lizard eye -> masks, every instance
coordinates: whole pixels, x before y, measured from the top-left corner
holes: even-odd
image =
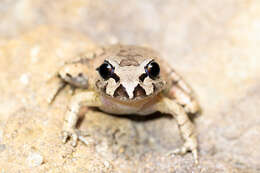
[[[148,63],[145,67],[145,71],[148,76],[152,79],[155,79],[157,76],[158,78],[158,76],[160,72],[160,68],[159,64],[152,60],[152,61]]]
[[[104,62],[101,66],[97,68],[97,70],[102,78],[106,80],[110,78],[113,74],[114,72],[114,68],[108,61],[104,61]]]

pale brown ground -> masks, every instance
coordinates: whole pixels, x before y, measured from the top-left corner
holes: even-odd
[[[127,1],[95,1],[65,0],[61,1],[27,0],[3,0],[0,4],[0,168],[2,172],[141,172],[228,172],[260,172],[260,33],[260,0],[243,1],[241,0],[211,1],[194,0],[190,1],[173,0],[161,1],[157,0],[147,1],[133,0]],[[203,114],[195,120],[199,136],[200,156],[200,166],[194,166],[192,155],[167,157],[165,153],[182,144],[176,126],[167,118],[158,118],[147,121],[136,121],[112,116],[96,111],[90,111],[82,122],[80,129],[87,130],[92,136],[88,147],[80,143],[76,148],[72,148],[69,144],[63,145],[60,139],[60,132],[66,108],[69,98],[68,87],[50,108],[44,101],[44,97],[48,92],[44,85],[46,81],[64,61],[97,45],[119,42],[127,44],[149,45],[161,53],[171,64],[192,85],[198,96],[203,109]]]

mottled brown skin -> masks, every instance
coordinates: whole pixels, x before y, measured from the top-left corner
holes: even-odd
[[[191,150],[197,163],[198,161],[198,155],[197,150],[198,146],[194,126],[187,114],[197,114],[200,110],[199,105],[191,89],[186,83],[160,56],[157,52],[148,48],[137,46],[113,45],[99,49],[93,53],[91,59],[83,58],[75,59],[61,67],[50,83],[51,89],[51,96],[48,98],[50,103],[64,86],[68,84],[76,88],[82,89],[72,97],[71,102],[67,111],[64,123],[62,136],[64,144],[67,141],[68,137],[72,137],[72,145],[75,146],[78,139],[85,141],[76,129],[76,124],[78,120],[78,113],[81,106],[93,107],[97,107],[105,112],[116,114],[131,114],[146,115],[158,111],[172,115],[176,120],[182,136],[185,142],[182,147],[170,153],[183,154]],[[114,74],[108,79],[103,79],[96,69],[106,61],[114,67]],[[145,69],[151,61],[157,62],[160,66],[160,74],[155,78],[149,77]]]

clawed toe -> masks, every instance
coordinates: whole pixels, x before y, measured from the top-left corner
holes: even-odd
[[[178,148],[168,153],[168,155],[173,155],[171,154],[178,155],[182,155],[186,153],[187,153],[188,149],[187,147],[180,147],[182,148]]]
[[[63,131],[62,134],[62,142],[65,143],[66,143],[69,137],[69,132],[65,131]]]
[[[172,151],[167,154],[168,156],[173,155],[181,155],[185,154],[189,151],[191,151],[195,160],[195,163],[198,164],[198,153],[197,148],[193,149],[188,148],[190,147],[183,146],[183,147],[176,149]]]
[[[77,144],[78,136],[76,132],[77,131],[72,130],[70,131],[63,131],[62,134],[62,142],[65,143],[67,142],[70,137],[72,141],[71,140],[71,144],[74,148]]]
[[[87,145],[90,143],[83,137],[89,136],[89,134],[81,132],[82,131],[76,130],[72,130],[68,131],[63,131],[62,134],[62,142],[65,143],[69,140],[70,137],[71,140],[71,144],[74,148],[77,144],[78,140],[82,141],[82,142]]]

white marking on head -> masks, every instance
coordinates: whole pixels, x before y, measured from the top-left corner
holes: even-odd
[[[115,91],[116,93],[118,88],[122,86],[124,90],[128,96],[129,99],[134,99],[135,95],[135,91],[138,86],[140,86],[144,91],[146,96],[152,95],[155,91],[154,86],[154,80],[148,77],[145,78],[144,81],[140,81],[140,76],[144,74],[145,72],[145,66],[153,59],[149,59],[151,58],[145,60],[138,66],[128,65],[130,66],[121,66],[119,65],[120,61],[119,57],[118,60],[115,56],[112,60],[112,58],[107,60],[110,64],[111,63],[114,68],[114,73],[118,76],[120,80],[116,82],[114,78],[111,78],[106,81],[107,83],[105,93],[113,97],[115,96]],[[120,90],[116,95],[119,94],[120,96],[121,89]]]
[[[134,91],[138,84],[138,82],[130,82],[132,83],[127,82],[123,82],[121,83],[122,85],[125,89],[129,97],[129,99],[133,99],[134,95]]]
[[[111,96],[113,96],[115,92],[115,90],[121,85],[118,83],[116,83],[114,79],[110,78],[108,81],[108,85],[106,87],[106,93]]]
[[[151,95],[154,91],[154,87],[152,83],[153,83],[153,80],[148,77],[146,78],[145,78],[144,82],[140,84],[143,89],[145,90],[146,94],[147,95]]]

